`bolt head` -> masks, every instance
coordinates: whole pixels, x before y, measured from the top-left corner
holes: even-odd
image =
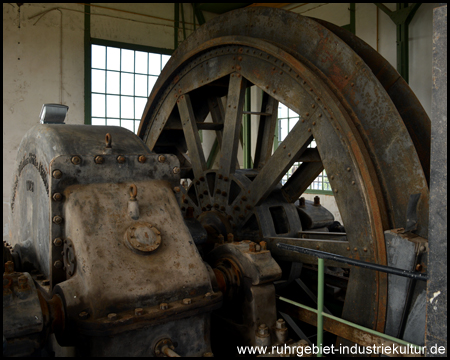
[[[169,309],[168,308],[168,304],[166,303],[161,303],[160,305],[160,309],[163,310]]]
[[[75,165],[79,165],[81,162],[81,158],[78,156],[74,156],[71,158],[71,162]]]
[[[61,238],[56,238],[55,240],[54,238],[53,244],[58,247],[61,246],[62,246],[63,242]]]
[[[61,217],[57,215],[53,217],[53,223],[57,224],[61,224],[63,220],[62,217]]]
[[[278,329],[282,329],[286,328],[286,324],[284,320],[282,319],[278,319],[276,323],[276,328]]]
[[[104,162],[104,157],[99,155],[94,158],[94,162],[97,164],[103,164]]]
[[[54,170],[52,173],[53,178],[58,179],[60,179],[62,176],[62,172],[59,170]]]
[[[209,298],[208,299],[212,297],[212,293],[208,292],[205,294],[205,298]]]
[[[192,303],[192,300],[190,298],[186,298],[182,300],[182,302],[184,305],[188,305]]]
[[[164,163],[166,159],[164,155],[160,155],[158,158],[158,160],[160,163]]]
[[[88,318],[89,317],[89,313],[88,313],[84,311],[79,313],[79,318],[80,318],[84,320]]]
[[[58,269],[62,268],[63,266],[62,262],[59,260],[58,260],[54,262],[54,267]]]
[[[174,189],[174,193],[175,192],[177,193],[181,191],[180,188],[181,187],[175,187]]]
[[[117,319],[117,314],[115,313],[111,313],[107,315],[108,319],[108,320],[113,321]]]
[[[258,329],[258,333],[261,335],[267,335],[268,333],[268,328],[266,324],[261,324]]]
[[[18,281],[19,284],[26,284],[28,282],[28,278],[24,275],[20,275],[22,276],[19,276]]]
[[[60,193],[54,193],[52,198],[53,198],[54,201],[61,201],[62,199],[62,194]]]
[[[136,308],[135,311],[135,315],[137,316],[141,316],[145,313],[144,312],[143,308]]]
[[[179,174],[180,172],[180,168],[178,167],[174,167],[173,170],[174,175],[175,174]]]
[[[125,162],[125,157],[123,155],[119,155],[118,157],[117,155],[117,162],[121,164]]]
[[[140,155],[138,158],[138,161],[141,163],[145,163],[147,159],[144,155]]]

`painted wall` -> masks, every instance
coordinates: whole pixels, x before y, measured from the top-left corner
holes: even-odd
[[[21,140],[28,129],[39,123],[39,114],[43,103],[62,103],[69,106],[66,124],[83,124],[84,117],[84,5],[61,3],[50,4],[26,3],[20,7],[14,3],[3,3],[3,239],[7,240],[9,206],[16,153]],[[173,27],[174,3],[142,4],[101,4],[91,7],[91,36],[97,38],[170,49],[174,48],[174,31]],[[410,83],[429,115],[431,100],[431,61],[432,9],[438,4],[423,4],[410,25]],[[377,23],[377,8],[374,4],[356,3],[356,33],[375,48],[395,66],[396,61],[395,24],[382,12],[378,10],[378,28]],[[341,26],[350,23],[349,3],[312,3],[308,4],[290,4],[286,8],[303,15],[321,18]],[[193,30],[193,13],[190,5],[184,4],[187,37]],[[207,21],[216,15],[205,11],[204,15]],[[256,144],[256,130],[252,130],[252,142]],[[179,29],[179,41],[184,39],[183,30]],[[257,119],[252,119],[252,128],[257,129]],[[321,196],[323,205],[328,204],[327,196]],[[252,109],[256,110],[257,98],[252,101]],[[329,204],[331,212],[336,211]]]

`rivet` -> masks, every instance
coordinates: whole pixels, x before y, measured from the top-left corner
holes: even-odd
[[[211,298],[212,296],[213,295],[209,292],[208,291],[205,295],[206,298]]]
[[[57,224],[61,224],[63,220],[62,217],[61,217],[57,215],[53,217],[53,223]]]
[[[202,175],[199,179],[201,180],[199,181],[203,181],[201,182],[205,181],[205,179]]]
[[[227,196],[227,192],[223,191],[222,190],[222,194],[221,192],[222,196],[226,197]]]
[[[53,242],[54,245],[58,247],[62,246],[63,243],[61,238],[55,238]]]
[[[109,315],[108,313],[108,317],[107,315],[109,321],[113,321],[117,319],[117,314],[115,313],[110,313]]]
[[[117,155],[117,162],[122,164],[123,163],[125,162],[125,157],[123,155],[119,155],[118,157]]]
[[[365,251],[363,252],[367,252],[367,248],[362,249]]]
[[[197,185],[201,184],[200,183],[200,181],[198,180],[194,183]]]
[[[223,175],[222,174],[218,174],[218,178],[221,179],[223,178]]]
[[[320,248],[319,244],[318,246],[317,244],[316,249],[319,250]]]
[[[237,65],[236,68],[238,70],[242,69],[241,68],[241,66]],[[239,77],[239,74],[238,75]]]
[[[192,303],[192,300],[190,298],[186,298],[182,300],[182,301],[184,305],[188,305]]]
[[[330,175],[330,179],[333,180],[334,178],[333,174],[331,177]]]
[[[292,156],[291,155],[291,153],[288,153],[288,157]]]
[[[62,176],[62,172],[59,170],[54,170],[52,173],[53,178],[58,179],[60,179]]]
[[[160,163],[164,163],[166,159],[164,155],[160,155],[159,157],[158,155],[158,160]]]
[[[176,186],[178,187],[174,187],[174,192],[178,192],[176,193],[180,192],[180,187]]]
[[[246,208],[247,210],[251,210],[252,208],[252,206],[248,204],[247,203]]]
[[[203,193],[204,195],[208,195],[208,191],[206,190],[204,190]]]
[[[273,89],[273,93],[276,93],[276,89]]]
[[[52,197],[54,201],[61,201],[62,199],[62,194],[60,193],[54,193],[53,197]]]
[[[145,163],[146,161],[146,157],[144,155],[140,155],[138,158],[138,161],[141,163]]]
[[[354,83],[351,83],[351,87],[354,87]]]
[[[71,162],[75,165],[79,165],[81,162],[81,158],[78,156],[74,156],[71,158]]]
[[[104,162],[104,157],[99,155],[97,156],[95,156],[94,161],[97,164],[103,164]]]
[[[338,193],[338,189],[337,190],[336,188],[335,193]]]
[[[176,174],[180,173],[180,168],[178,167],[174,167],[173,169],[173,173]]]
[[[350,172],[351,170],[351,168],[349,167],[347,167],[347,171]]]
[[[302,119],[302,123],[306,122],[304,121],[306,120]]]
[[[137,316],[141,316],[145,313],[144,312],[143,308],[136,308],[135,311],[135,315]]]
[[[313,105],[310,107],[315,108],[315,104],[311,104]]]
[[[318,114],[319,119],[321,116],[322,118],[322,114]]]
[[[346,74],[345,79],[348,79],[348,76]]]
[[[350,247],[347,247],[347,251],[350,251]]]
[[[221,190],[220,189],[216,189],[216,193],[219,194],[221,193]]]
[[[283,149],[287,148],[286,147],[286,145],[283,145]]]
[[[305,115],[307,118],[309,115],[308,111]]]
[[[355,185],[357,183],[354,181],[352,181],[352,185]]]
[[[160,309],[163,310],[169,309],[168,308],[168,304],[166,303],[161,303],[160,305]]]
[[[244,194],[244,197],[243,195],[241,199],[244,201],[248,200],[247,199],[247,198]]]
[[[226,183],[229,179],[228,178],[228,177],[224,176],[226,177],[223,178]]]
[[[316,124],[315,120],[312,124],[314,127]]]
[[[212,207],[212,205],[211,204],[207,204],[206,208],[207,207],[209,209],[213,208]]]
[[[308,128],[308,132],[311,132],[311,128]]]
[[[357,248],[355,246],[354,251],[357,251]]]
[[[61,261],[59,260],[58,260],[54,262],[54,267],[58,269],[62,268],[63,265]]]

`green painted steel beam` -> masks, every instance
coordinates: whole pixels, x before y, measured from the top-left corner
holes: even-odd
[[[174,3],[174,21],[175,19],[174,28],[174,49],[177,49],[178,45],[178,37],[179,19],[179,3]]]
[[[84,124],[91,124],[91,48],[90,25],[90,8],[89,3],[85,5],[84,10],[85,14],[84,19],[84,56],[85,54],[84,63],[84,77],[85,117]]]
[[[204,24],[206,22],[203,14],[201,9],[199,7],[200,4],[196,3],[192,3],[193,8],[195,16],[196,16],[200,26]]]

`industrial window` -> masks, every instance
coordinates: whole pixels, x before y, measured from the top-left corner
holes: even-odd
[[[299,115],[284,105],[279,102],[278,111],[278,121],[277,132],[276,147],[285,139],[288,133],[296,124],[299,120]],[[325,169],[311,184],[306,191],[308,193],[327,193],[332,194],[332,191]],[[293,164],[293,165],[284,176],[282,179],[283,186],[295,171],[300,166],[301,162],[297,162]],[[317,143],[313,140],[309,146],[311,148],[315,148]]]
[[[121,126],[137,133],[142,115],[149,95],[160,73],[170,56],[158,53],[134,50],[120,47],[91,44],[91,125],[110,125]]]

